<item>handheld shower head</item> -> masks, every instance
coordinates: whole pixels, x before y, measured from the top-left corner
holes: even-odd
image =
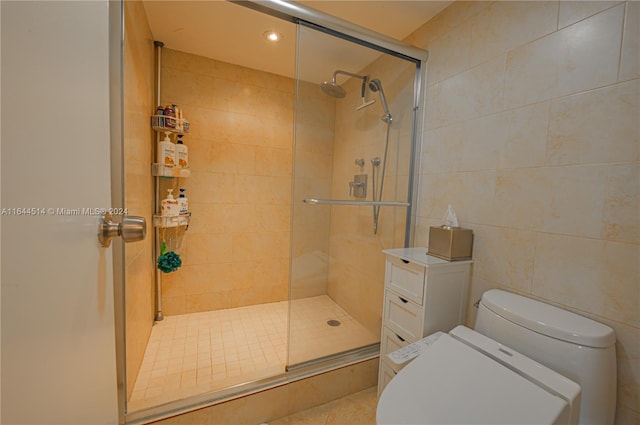
[[[392,117],[390,113],[387,101],[383,91],[382,84],[380,80],[376,78],[370,81],[369,81],[368,85],[369,89],[373,92],[378,92],[382,103],[385,115],[382,116],[382,120],[389,123],[392,121]]]

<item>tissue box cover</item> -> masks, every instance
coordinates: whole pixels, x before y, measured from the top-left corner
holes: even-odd
[[[429,232],[428,254],[435,257],[450,261],[468,260],[472,258],[473,234],[472,230],[460,228],[442,226],[440,227],[430,227]]]

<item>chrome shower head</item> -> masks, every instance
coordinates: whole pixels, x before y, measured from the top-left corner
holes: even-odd
[[[324,93],[336,98],[343,98],[346,96],[346,92],[344,88],[337,84],[334,79],[330,82],[325,81],[320,84],[320,88]]]
[[[346,90],[341,86],[337,84],[336,79],[337,75],[340,74],[358,78],[363,80],[362,91],[362,96],[364,99],[365,86],[369,76],[361,75],[341,70],[337,70],[333,72],[333,77],[331,82],[325,81],[320,84],[321,90],[325,93],[333,97],[338,98],[344,98],[346,95]]]

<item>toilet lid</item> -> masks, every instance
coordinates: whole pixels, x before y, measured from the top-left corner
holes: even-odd
[[[549,392],[494,360],[447,334],[443,335],[393,378],[382,393],[377,408],[377,425],[396,424],[552,424],[565,422],[570,410],[567,401]],[[466,327],[469,332],[479,335]]]

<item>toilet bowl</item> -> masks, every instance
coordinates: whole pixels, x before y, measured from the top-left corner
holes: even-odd
[[[547,304],[501,290],[491,290],[484,293],[479,307],[475,331],[460,325],[447,334],[441,333],[430,336],[433,340],[419,356],[400,371],[389,383],[380,397],[377,410],[378,425],[389,424],[596,424],[613,423],[615,412],[616,367],[615,358],[615,336],[612,329],[600,323]]]

